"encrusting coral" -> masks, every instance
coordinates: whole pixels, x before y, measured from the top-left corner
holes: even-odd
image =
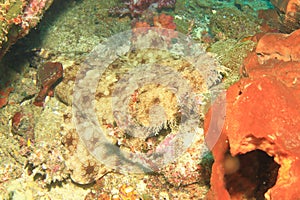
[[[30,29],[36,26],[40,19],[43,15],[44,11],[48,9],[51,4],[52,4],[53,0],[32,0],[28,1],[22,0],[8,0],[0,4],[0,28],[1,26],[0,33],[0,59],[4,55],[11,45],[15,43],[19,38],[23,37],[28,34]]]

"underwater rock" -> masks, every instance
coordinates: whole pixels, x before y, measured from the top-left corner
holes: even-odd
[[[14,1],[10,0],[4,2],[0,4],[1,21],[0,26],[1,26],[0,37],[0,57],[1,59],[11,45],[13,45],[18,39],[23,37],[28,34],[30,29],[36,26],[43,14],[49,7],[52,4],[53,0],[32,0],[28,1],[22,0],[16,0]]]
[[[282,11],[286,13],[290,13],[292,16],[292,13],[296,13],[294,12],[300,11],[298,9],[300,5],[300,2],[296,0],[271,0],[272,4],[273,4]]]
[[[258,13],[258,18],[262,20],[261,26],[260,28],[263,33],[272,32],[278,32],[280,28],[281,24],[280,17],[278,13],[275,9],[268,9],[266,10],[259,10]]]
[[[300,12],[299,5],[300,7],[300,2],[296,0],[271,0],[271,2],[277,9],[281,19],[281,22],[280,31],[285,33],[289,33],[295,30],[300,28],[300,21],[299,23],[300,17]]]
[[[300,2],[297,0],[271,0],[271,2],[277,9],[285,14],[283,21],[283,26],[285,27],[285,31],[288,32],[300,28],[300,22],[299,24],[300,15],[300,11],[299,6],[300,8]]]
[[[299,135],[300,129],[300,100],[299,96],[300,92],[300,86],[299,82],[300,72],[300,64],[296,58],[296,61],[285,59],[295,57],[298,52],[288,51],[285,45],[291,43],[294,39],[294,33],[288,36],[283,34],[273,34],[267,35],[259,41],[255,53],[250,54],[245,60],[243,72],[245,77],[230,87],[227,92],[226,97],[226,104],[222,104],[217,100],[211,109],[218,109],[221,113],[226,105],[225,123],[222,130],[218,125],[219,119],[211,118],[211,111],[206,115],[205,126],[205,130],[206,134],[210,134],[214,131],[221,131],[219,139],[215,145],[211,146],[215,161],[212,168],[211,189],[206,199],[241,199],[245,198],[268,199],[298,199],[300,192],[296,189],[300,182],[300,170],[299,166],[300,146],[300,139]],[[268,38],[273,38],[272,43],[272,48],[262,47],[265,42]],[[228,162],[234,163],[227,170]],[[233,162],[227,159],[235,159]],[[236,168],[232,172],[231,168]],[[280,41],[284,38],[285,42]],[[210,144],[209,139],[206,143]]]
[[[275,9],[261,10],[259,12],[259,17],[263,19],[263,24],[262,29],[263,31],[274,32],[274,31],[284,33],[290,33],[300,28],[300,12],[299,5],[300,7],[300,2],[296,0],[271,0],[271,3],[274,5]]]

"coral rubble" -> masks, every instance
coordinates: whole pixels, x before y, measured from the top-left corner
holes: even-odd
[[[244,77],[228,89],[226,96],[226,104],[217,101],[211,109],[219,109],[226,118],[223,130],[218,125],[219,118],[211,118],[210,112],[206,115],[205,128],[207,137],[215,131],[221,131],[220,137],[215,145],[211,146],[215,161],[212,169],[211,188],[207,199],[241,199],[245,198],[268,199],[297,199],[300,195],[299,190],[296,189],[300,183],[299,157],[300,153],[300,140],[299,136],[300,128],[300,100],[299,96],[300,92],[299,79],[300,75],[299,50],[299,42],[294,43],[299,37],[299,29],[289,35],[272,33],[264,35],[259,41],[255,50],[245,60],[241,71]],[[206,143],[211,144],[209,136]]]

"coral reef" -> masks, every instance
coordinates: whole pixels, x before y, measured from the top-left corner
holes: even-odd
[[[151,9],[156,8],[160,10],[164,8],[174,8],[176,3],[176,0],[136,0],[138,1],[132,0],[125,0],[124,2],[125,6],[123,7],[115,7],[110,9],[109,12],[109,13],[113,15],[117,15],[121,16],[129,14],[132,16],[130,17],[136,17],[144,13],[147,9]]]
[[[175,187],[173,185],[169,185],[162,176],[156,175],[130,175],[114,174],[110,173],[112,174],[108,174],[101,179],[97,181],[93,187],[93,190],[84,198],[89,199],[103,199],[107,200],[112,199],[140,199],[144,200],[161,199],[203,199],[207,191],[207,187],[202,185],[196,184],[191,184],[187,186]],[[126,179],[126,184],[123,180]]]
[[[0,101],[3,106],[0,110],[0,163],[0,199],[144,199],[204,199],[209,187],[209,179],[213,158],[204,143],[203,132],[203,121],[210,95],[207,90],[215,87],[224,78],[232,79],[227,69],[214,60],[216,55],[207,52],[198,44],[201,48],[196,48],[196,56],[185,57],[180,53],[195,51],[194,46],[186,43],[191,37],[212,46],[208,50],[219,55],[221,62],[233,71],[237,68],[245,54],[254,45],[249,41],[241,41],[230,39],[235,35],[228,35],[229,40],[223,40],[213,45],[215,41],[208,28],[208,24],[213,15],[222,15],[222,9],[226,7],[234,7],[243,12],[243,19],[255,10],[268,7],[268,1],[249,0],[207,1],[177,1],[175,6],[174,0],[146,1],[124,0],[54,1],[50,8],[44,13],[52,1],[41,0],[19,1],[6,0],[11,6],[2,12],[9,21],[2,21],[4,29],[3,34],[2,50],[8,53],[0,62]],[[72,109],[74,101],[74,86],[79,69],[87,63],[91,66],[106,62],[113,55],[108,50],[96,55],[91,52],[94,47],[100,48],[111,36],[129,29],[132,24],[137,28],[135,37],[125,39],[126,43],[131,41],[133,46],[126,54],[118,53],[126,49],[115,40],[110,44],[117,47],[116,59],[105,70],[95,88],[94,114],[109,143],[99,149],[100,154],[112,146],[121,151],[152,157],[146,161],[157,172],[148,174],[124,173],[109,165],[107,158],[114,158],[115,152],[109,152],[103,160],[96,159],[97,155],[89,150],[98,146],[104,140],[99,140],[98,135],[90,131],[85,134],[77,129],[78,123],[74,123],[75,118]],[[152,133],[146,137],[135,137],[124,127],[116,112],[116,107],[127,111],[128,119]],[[225,157],[226,174],[233,174],[247,164],[248,156],[237,158],[227,153]],[[197,113],[196,124],[187,128],[187,132],[196,133],[195,137],[189,137],[172,142],[188,118],[186,113],[190,111]],[[109,9],[123,3],[127,15],[123,17],[109,16]],[[273,158],[256,151],[254,155],[269,162],[263,166],[275,173],[277,165],[272,163]],[[163,153],[167,159],[174,154],[179,157],[171,162],[162,163],[159,167],[152,165],[151,161],[160,158]],[[187,96],[179,89],[183,82],[188,84],[194,96],[194,102],[189,102],[192,96]],[[133,89],[119,98],[119,104],[112,109],[112,104],[116,93]],[[122,83],[126,78],[142,81],[136,86]],[[161,80],[162,84],[153,83],[145,84],[143,78],[150,78]],[[34,26],[28,35],[7,51],[8,47],[20,37],[26,34]],[[187,35],[182,45],[177,43],[182,37],[174,28]],[[192,142],[187,150],[181,147],[192,138]],[[82,103],[89,102],[91,95],[82,97]],[[49,62],[56,65],[45,70],[44,64]],[[160,31],[151,31],[151,26],[165,28]],[[100,63],[97,59],[103,54],[108,55]],[[135,47],[144,47],[150,44],[155,48],[140,49]],[[94,56],[95,60],[86,63],[86,58]],[[258,180],[267,180],[265,172]],[[253,165],[261,166],[252,156]],[[236,182],[234,178],[226,177],[229,182]],[[170,71],[175,73],[177,78],[168,74]],[[86,138],[90,139],[89,143],[82,143]],[[62,74],[62,68],[59,63],[63,65],[63,78],[59,78]],[[46,97],[52,96],[55,85],[55,94],[53,98]],[[198,66],[205,75],[199,73]],[[136,71],[138,76],[130,76]],[[169,148],[174,151],[162,151]],[[143,77],[146,72],[151,75]],[[251,182],[244,181],[252,187]],[[43,21],[38,22],[43,15]],[[4,41],[7,35],[8,42]],[[4,32],[9,28],[9,33]],[[268,182],[268,187],[273,184]]]
[[[42,143],[36,142],[34,145],[34,147],[28,156],[27,168],[29,173],[34,179],[38,179],[40,184],[44,187],[46,187],[52,184],[58,184],[66,180],[69,176],[69,170],[66,165],[63,154],[64,151],[62,146],[58,140],[54,140],[51,144],[47,144],[43,145]]]
[[[254,16],[241,11],[239,9],[235,8],[224,8],[220,10],[217,10],[216,14],[214,14],[211,16],[209,25],[211,32],[218,40],[231,39],[240,39],[253,35],[259,31],[260,24],[258,19]],[[222,12],[220,13],[217,12]]]
[[[164,14],[160,14],[162,15],[157,16],[156,15],[153,19],[154,28],[155,27],[170,29],[174,30],[176,29],[176,25],[173,20],[174,18],[171,16]]]
[[[254,42],[250,41],[238,41],[231,39],[227,39],[229,40],[221,40],[216,42],[210,46],[207,50],[207,51],[215,53],[218,55],[218,59],[220,63],[229,69],[227,74],[224,74],[225,78],[223,81],[226,89],[228,87],[240,79],[240,67],[243,63],[243,61],[250,51],[254,50],[253,49],[256,45]]]
[[[290,0],[271,0],[272,4],[274,5],[275,9],[261,10],[259,12],[259,17],[263,19],[262,30],[265,32],[273,32],[290,33],[300,28],[300,10],[299,8],[300,4],[298,1]]]
[[[137,38],[140,34],[144,34],[147,33],[147,29],[151,27],[161,28],[158,32],[167,38],[171,39],[172,38],[176,38],[178,35],[176,31],[170,31],[166,29],[174,30],[176,29],[176,25],[174,22],[174,17],[163,13],[164,14],[157,15],[152,17],[146,21],[136,21],[138,20],[133,21],[132,26],[133,34],[136,35],[132,38]],[[139,28],[144,28],[142,29],[137,29]],[[172,41],[167,41],[170,42]]]
[[[176,29],[176,25],[174,22],[174,17],[163,13],[164,14],[156,15],[152,17],[146,21],[138,20],[140,21],[135,20],[133,21],[132,26],[133,29],[141,28],[157,27],[158,28],[175,30]],[[142,29],[138,29],[140,30]]]
[[[183,33],[187,33],[193,37],[193,39],[206,43],[210,45],[217,40],[224,39],[240,39],[254,34],[259,30],[260,24],[260,20],[257,19],[257,11],[261,10],[272,9],[273,7],[269,1],[265,0],[260,1],[258,0],[245,1],[235,0],[229,0],[225,1],[178,1],[175,8],[175,22],[177,25],[177,30]]]
[[[0,55],[1,59],[10,46],[16,42],[19,38],[23,37],[28,34],[30,29],[36,26],[43,14],[48,8],[51,4],[53,0],[33,0],[29,1],[21,0],[13,1],[15,0],[10,0],[4,2],[0,4],[0,18],[1,23],[0,40],[0,48],[1,46]]]
[[[299,87],[298,79],[300,75],[299,66],[299,42],[295,43],[295,39],[299,39],[299,29],[289,35],[272,33],[264,35],[258,42],[256,49],[245,60],[241,71],[244,77],[227,89],[226,102],[216,101],[212,108],[220,111],[220,116],[226,116],[223,130],[218,124],[219,118],[211,118],[210,112],[206,115],[205,126],[205,131],[207,135],[207,142],[212,150],[215,161],[212,169],[211,188],[207,199],[241,199],[245,198],[268,199],[297,199],[300,195],[299,190],[296,189],[300,182],[299,160],[300,150],[298,134],[300,130]],[[211,134],[221,131],[220,138],[213,147]]]

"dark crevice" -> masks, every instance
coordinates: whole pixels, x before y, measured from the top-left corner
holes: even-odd
[[[264,195],[267,191],[269,189],[275,185],[277,178],[278,172],[280,165],[275,162],[274,159],[267,154],[263,151],[257,150],[236,156],[239,160],[239,170],[232,174],[226,174],[224,177],[227,189],[231,197],[236,197],[239,199],[250,199],[263,200],[265,199]]]

